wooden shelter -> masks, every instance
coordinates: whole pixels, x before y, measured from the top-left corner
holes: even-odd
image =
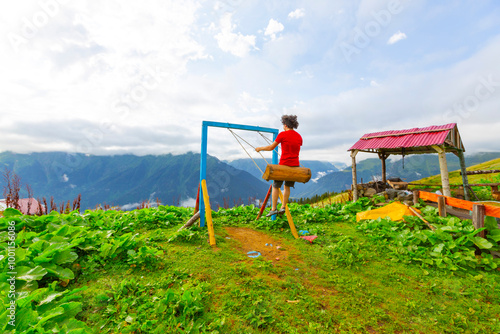
[[[446,153],[450,152],[456,155],[459,159],[462,172],[462,177],[465,193],[465,199],[469,201],[468,184],[464,155],[465,149],[460,136],[456,122],[444,125],[434,126],[401,130],[394,130],[365,134],[349,149],[352,160],[352,165],[353,199],[358,200],[358,193],[356,169],[356,156],[358,152],[377,153],[382,163],[382,181],[386,183],[386,159],[391,155],[401,155],[438,153],[440,166],[443,195],[451,197],[449,178],[446,157]]]

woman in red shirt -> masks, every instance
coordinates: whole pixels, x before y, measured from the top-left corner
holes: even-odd
[[[299,133],[295,131],[299,124],[295,115],[283,115],[281,119],[284,131],[280,132],[273,143],[267,146],[255,148],[256,152],[264,151],[271,151],[275,149],[277,145],[281,144],[281,150],[282,152],[279,164],[294,167],[300,166],[299,159],[299,155],[302,144],[302,138]],[[279,190],[284,182],[275,180],[273,184],[272,193],[272,207],[270,212],[265,216],[269,217],[276,214],[283,214],[287,205],[290,193],[290,187],[294,187],[295,181],[285,181],[284,193],[282,207],[278,212],[277,207],[277,202],[279,194]]]

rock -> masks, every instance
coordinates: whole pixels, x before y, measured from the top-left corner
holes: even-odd
[[[395,198],[396,198],[398,192],[396,190],[388,188],[387,190],[386,188],[386,193],[389,199],[392,200]]]
[[[373,188],[368,188],[365,192],[365,194],[364,192],[365,197],[373,197],[373,195],[375,195],[377,193],[375,189]]]

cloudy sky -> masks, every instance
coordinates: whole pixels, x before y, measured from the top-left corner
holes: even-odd
[[[201,123],[205,120],[279,128],[281,114],[297,114],[300,124],[298,130],[304,138],[302,159],[349,162],[348,148],[363,134],[378,131],[457,123],[468,153],[500,150],[500,3],[495,0],[319,0],[299,1],[223,0],[219,1],[181,0],[86,0],[4,1],[0,6],[0,103],[0,151],[28,152],[61,151],[95,154],[158,154],[200,151]],[[247,156],[227,129],[210,128],[208,153],[225,160]],[[237,132],[255,147],[266,143],[255,132]]]

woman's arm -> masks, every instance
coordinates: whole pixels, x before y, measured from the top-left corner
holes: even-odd
[[[273,143],[267,146],[259,147],[255,148],[256,153],[257,152],[264,151],[271,151],[275,149],[278,144],[277,142],[273,142]]]

